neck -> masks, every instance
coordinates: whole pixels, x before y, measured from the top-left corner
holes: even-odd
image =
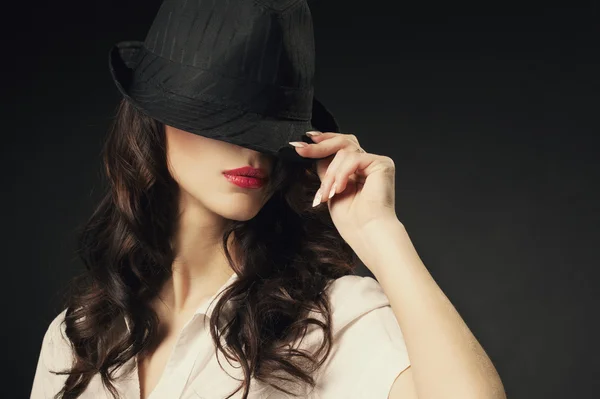
[[[182,212],[179,221],[178,230],[175,236],[174,245],[176,256],[172,265],[173,275],[165,282],[155,303],[158,314],[163,314],[166,319],[170,319],[188,315],[194,312],[202,302],[213,295],[234,273],[225,255],[222,242],[222,235],[227,222],[226,219],[209,211],[196,201],[190,201],[188,197],[181,205]],[[228,248],[232,257],[236,260],[233,234],[230,234],[228,244]]]

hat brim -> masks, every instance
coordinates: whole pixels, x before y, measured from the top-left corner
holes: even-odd
[[[134,73],[141,57],[146,56],[142,41],[122,41],[112,47],[109,54],[109,68],[114,82],[120,92],[128,101],[142,112],[162,123],[196,134],[224,141],[276,156],[286,160],[298,162],[311,162],[318,159],[301,157],[287,142],[291,141],[313,142],[304,132],[312,130],[339,132],[339,126],[333,114],[313,95],[312,116],[310,121],[274,118],[233,107],[225,107],[221,105],[162,92],[150,83],[134,82]]]

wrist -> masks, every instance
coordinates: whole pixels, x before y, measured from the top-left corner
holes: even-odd
[[[403,233],[406,231],[405,226],[401,223],[399,219],[395,217],[389,217],[391,218],[380,219],[376,219],[369,222],[359,229],[358,233],[362,240],[366,242],[376,240],[383,234],[387,234],[392,233],[392,234]]]
[[[404,225],[396,218],[373,220],[357,231],[357,244],[354,248],[355,252],[364,264],[373,272],[376,267],[385,259],[390,245],[397,244],[402,241],[409,239]]]

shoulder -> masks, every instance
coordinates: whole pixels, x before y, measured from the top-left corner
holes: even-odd
[[[378,281],[371,277],[365,277],[357,275],[346,275],[332,281],[328,287],[329,300],[332,314],[333,333],[340,331],[349,324],[355,320],[376,309],[389,306],[389,300]]]
[[[328,290],[332,301],[343,299],[348,300],[354,298],[358,295],[361,295],[361,301],[370,300],[380,303],[388,300],[384,293],[381,286],[378,281],[371,277],[351,274],[352,275],[346,275],[331,281]]]
[[[70,342],[66,337],[64,321],[68,307],[54,317],[48,326],[43,337],[41,348],[31,390],[31,398],[42,398],[53,397],[56,393],[60,391],[67,376],[54,374],[53,372],[63,371],[71,367],[73,358],[73,353]]]
[[[49,342],[54,343],[58,342],[59,344],[62,340],[68,341],[65,330],[66,326],[64,322],[68,308],[65,308],[59,313],[55,316],[48,326],[46,330],[44,338]]]
[[[333,281],[328,288],[331,309],[333,344],[329,358],[317,374],[317,382],[315,397],[336,397],[368,399],[387,399],[393,383],[399,374],[410,366],[410,360],[402,331],[391,307],[389,300],[378,281],[371,277],[363,277],[356,275],[347,275]]]
[[[49,369],[59,369],[71,366],[71,360],[72,346],[66,335],[66,326],[64,322],[67,310],[66,308],[55,316],[48,326],[44,335],[42,342],[41,355],[41,359]]]

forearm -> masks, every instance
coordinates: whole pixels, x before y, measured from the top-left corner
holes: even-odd
[[[380,283],[403,332],[412,368],[414,382],[420,399],[454,398],[467,399],[502,399],[506,397],[500,377],[488,356],[454,307],[436,283],[419,257],[403,225],[398,221],[386,223],[372,224],[365,230],[361,231],[361,250],[365,263]]]

